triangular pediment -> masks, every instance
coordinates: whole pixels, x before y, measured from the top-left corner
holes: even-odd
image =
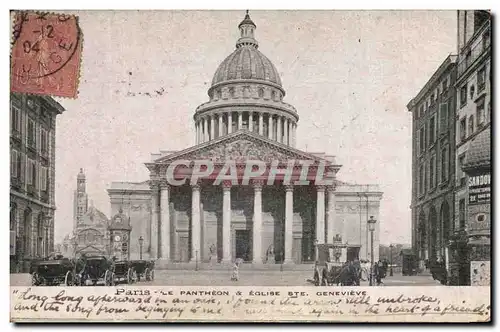
[[[259,160],[268,163],[275,161],[286,162],[289,160],[311,160],[317,162],[323,161],[327,164],[331,164],[327,160],[266,138],[253,132],[243,130],[237,132],[175,153],[167,156],[162,157],[154,161],[155,164],[162,163],[170,163],[176,160],[209,160],[215,163],[223,163],[230,160],[237,163],[249,160]]]

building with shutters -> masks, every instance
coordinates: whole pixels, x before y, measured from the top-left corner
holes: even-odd
[[[342,260],[371,259],[367,222],[371,215],[378,219],[382,193],[377,185],[353,185],[340,181],[336,175],[341,167],[332,155],[302,151],[296,148],[296,131],[300,113],[284,100],[285,92],[277,69],[259,49],[255,37],[256,25],[247,14],[238,26],[241,35],[236,44],[236,49],[220,65],[214,74],[211,86],[208,90],[209,101],[200,105],[194,113],[196,145],[180,151],[161,151],[152,155],[152,160],[146,163],[151,179],[140,183],[114,182],[108,190],[112,215],[121,210],[129,216],[131,225],[130,244],[131,258],[138,258],[142,243],[145,256],[167,264],[173,262],[201,262],[228,263],[238,258],[256,264],[298,264],[315,262],[315,244],[330,243],[338,236],[350,245]],[[233,163],[236,169],[242,170],[248,160],[257,160],[264,163],[267,175],[273,165],[279,168],[287,167],[289,162],[310,164],[307,185],[287,185],[278,175],[273,183],[269,184],[262,178],[245,183],[240,176],[236,182],[227,181],[217,184],[212,176],[203,176],[193,183],[172,184],[167,178],[167,169],[173,165],[181,163],[174,171],[173,178],[192,179],[192,164],[198,161],[211,161],[217,174],[227,163]],[[324,185],[316,181],[315,175],[320,167],[332,181],[331,185]],[[380,220],[374,233],[374,260],[378,259]],[[299,176],[294,165],[293,183]]]
[[[55,153],[56,117],[65,111],[63,107],[51,97],[11,93],[10,98],[10,237],[10,258],[11,272],[29,272],[30,260],[44,257],[53,251],[54,243],[55,177]]]
[[[457,73],[457,55],[449,55],[439,67],[420,91],[407,105],[408,111],[412,112],[412,200],[411,205],[412,215],[412,246],[420,261],[420,269],[424,269],[425,261],[436,260],[447,260],[448,252],[448,242],[453,231],[453,222],[455,163],[455,125],[456,95],[454,86]]]

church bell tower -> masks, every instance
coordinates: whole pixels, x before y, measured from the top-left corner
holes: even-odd
[[[82,167],[77,177],[77,188],[74,194],[74,211],[73,230],[75,230],[83,215],[87,212],[88,208],[88,196],[86,192],[86,177],[84,173]]]

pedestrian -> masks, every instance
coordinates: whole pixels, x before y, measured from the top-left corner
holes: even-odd
[[[239,279],[239,267],[241,263],[241,259],[237,258],[239,259],[236,259],[233,265],[232,273],[231,277],[231,281],[238,281]]]

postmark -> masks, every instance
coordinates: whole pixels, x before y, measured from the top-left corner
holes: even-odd
[[[13,32],[13,42],[11,60],[11,91],[15,92],[46,95],[75,98],[77,94],[82,50],[82,36],[77,17],[72,15],[38,12],[21,11],[15,13]]]

